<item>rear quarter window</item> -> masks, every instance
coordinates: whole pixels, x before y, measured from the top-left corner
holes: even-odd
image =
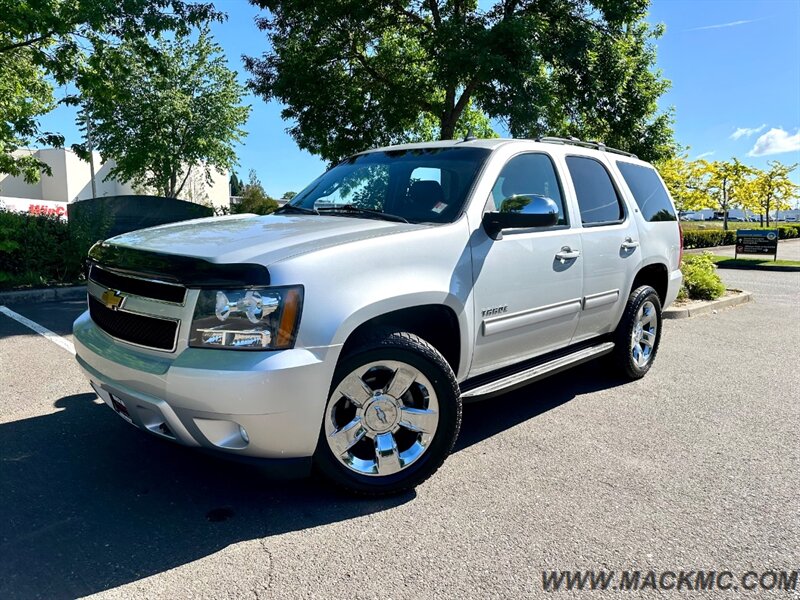
[[[657,173],[653,168],[617,160],[617,165],[640,210],[644,219],[651,222],[664,221],[676,221],[677,218],[667,192]]]
[[[621,222],[625,216],[621,200],[608,171],[600,162],[593,158],[578,156],[567,156],[566,163],[572,180],[579,206],[583,226],[589,226],[609,224]]]

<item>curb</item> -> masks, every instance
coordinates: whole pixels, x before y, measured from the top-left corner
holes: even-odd
[[[56,300],[71,300],[85,298],[87,292],[85,284],[76,286],[71,286],[48,288],[0,292],[0,305],[17,303],[22,302],[31,302],[35,303]]]
[[[705,302],[694,306],[688,307],[667,308],[662,314],[663,319],[681,319],[709,313],[713,312],[719,309],[732,307],[752,301],[752,293],[747,291],[731,290],[729,291],[740,291],[737,295],[712,301]]]
[[[778,272],[800,272],[800,266],[778,265],[774,266],[762,265],[747,265],[725,264],[724,261],[720,263],[716,263],[717,268],[725,270],[752,270]]]

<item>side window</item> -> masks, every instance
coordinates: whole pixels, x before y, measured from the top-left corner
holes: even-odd
[[[554,201],[559,211],[558,225],[566,225],[568,222],[560,187],[553,162],[548,155],[539,153],[528,153],[519,155],[511,159],[503,168],[492,190],[490,201],[494,200],[495,210],[498,210],[503,200],[516,195],[537,195],[546,197]]]
[[[662,182],[653,168],[622,161],[617,161],[617,165],[639,208],[644,219],[648,221],[673,221],[677,220],[672,204]]]
[[[566,158],[567,165],[574,185],[581,215],[582,223],[587,225],[618,222],[624,218],[624,209],[608,172],[599,161],[584,157],[571,156]]]

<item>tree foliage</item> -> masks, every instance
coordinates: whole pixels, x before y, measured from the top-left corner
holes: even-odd
[[[727,229],[727,214],[730,209],[739,208],[764,217],[769,226],[771,211],[789,209],[791,199],[797,198],[800,188],[788,177],[799,165],[786,165],[777,161],[769,161],[766,171],[743,164],[737,159],[722,161],[688,160],[686,154],[682,154],[657,163],[658,169],[679,211],[683,212],[710,209],[724,213],[723,229]]]
[[[220,47],[212,40],[206,28],[194,40],[189,34],[177,33],[172,40],[161,37],[151,44],[146,40],[135,40],[96,52],[87,60],[87,68],[78,78],[78,85],[83,90],[85,115],[93,122],[93,143],[105,159],[113,159],[116,163],[107,176],[157,190],[169,197],[177,197],[194,169],[202,169],[209,184],[213,168],[224,171],[233,167],[236,161],[233,145],[243,137],[242,125],[246,122],[250,108],[241,104],[244,88],[237,82],[235,73],[228,69]],[[105,76],[101,85],[99,75]]]
[[[249,175],[249,181],[244,187],[241,194],[241,201],[233,207],[232,212],[240,214],[243,213],[251,213],[264,215],[273,213],[279,206],[277,201],[266,194],[262,184],[254,170],[250,170]]]
[[[60,83],[67,83],[73,80],[81,66],[82,58],[88,53],[114,45],[119,41],[140,39],[170,31],[185,35],[195,26],[224,17],[211,3],[178,0],[0,0],[0,13],[5,31],[4,39],[0,40],[0,54],[12,53],[24,48],[31,53],[34,63],[43,68]]]
[[[602,138],[607,144],[625,148],[651,161],[673,153],[671,113],[659,113],[655,103],[669,85],[654,68],[655,52],[652,42],[662,31],[645,23],[647,0],[504,0],[482,10],[476,0],[427,0],[423,1],[343,0],[339,2],[309,2],[305,0],[250,0],[270,12],[257,22],[269,37],[271,49],[261,57],[246,57],[253,89],[267,100],[277,99],[286,105],[282,116],[294,122],[289,131],[300,146],[332,162],[364,148],[416,139],[453,138],[472,126],[476,136],[493,135],[490,122],[501,120],[513,136],[574,135],[585,139]]]
[[[656,165],[679,212],[693,211],[711,207],[711,201],[704,188],[704,178],[707,171],[705,166],[698,161],[690,161],[685,152],[661,161]]]
[[[244,184],[242,182],[238,177],[237,172],[232,172],[230,176],[229,184],[231,196],[240,196],[242,192]]]
[[[18,151],[33,145],[59,145],[63,143],[63,138],[56,134],[40,131],[38,117],[50,111],[55,105],[51,85],[46,81],[43,69],[34,62],[32,52],[28,49],[22,48],[13,53],[0,53],[0,172],[16,176],[22,176],[27,183],[34,183],[39,180],[40,171],[50,172],[49,167],[34,156]],[[0,32],[0,45],[9,43],[9,38]]]
[[[699,161],[704,171],[704,189],[710,198],[713,198],[719,211],[723,213],[723,229],[728,230],[728,211],[732,208],[744,208],[748,201],[748,181],[756,173],[755,169],[741,163],[736,157],[732,161],[715,161],[710,163],[706,161]]]
[[[770,223],[770,210],[785,210],[791,207],[790,200],[797,198],[800,187],[789,178],[789,174],[797,168],[799,164],[786,165],[776,161],[769,161],[767,170],[757,170],[748,185],[746,196],[746,207],[756,213],[765,215],[767,227]]]
[[[58,85],[73,82],[84,67],[86,56],[118,44],[122,40],[137,40],[172,30],[186,34],[193,26],[222,18],[222,14],[215,10],[212,4],[178,0],[0,0],[0,116],[0,172],[23,177],[29,184],[38,181],[41,172],[50,173],[48,165],[29,155],[15,156],[15,150],[29,145],[62,146],[63,135],[41,131],[37,119],[55,106],[52,89],[46,78],[51,77]],[[97,74],[97,85],[105,84],[105,75]]]

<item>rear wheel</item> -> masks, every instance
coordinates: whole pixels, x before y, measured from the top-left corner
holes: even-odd
[[[651,286],[641,286],[631,293],[624,313],[615,333],[615,348],[612,357],[618,370],[624,377],[633,380],[643,377],[650,369],[656,357],[660,340],[662,320],[660,299],[656,291]]]
[[[406,332],[386,332],[366,341],[339,361],[326,408],[314,463],[325,477],[351,492],[376,495],[396,493],[416,486],[436,471],[448,455],[458,434],[461,417],[461,405],[458,387],[452,370],[438,351],[419,337]]]

